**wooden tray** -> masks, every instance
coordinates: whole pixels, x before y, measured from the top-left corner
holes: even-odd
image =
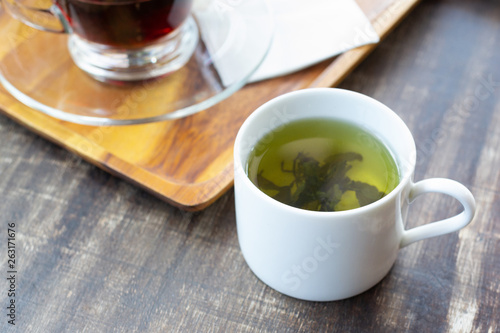
[[[118,127],[96,127],[74,124],[58,120],[25,106],[0,87],[0,111],[42,136],[81,156],[86,160],[111,173],[132,182],[174,205],[187,210],[200,210],[208,206],[233,185],[233,143],[238,129],[249,114],[263,103],[281,94],[295,90],[311,87],[330,87],[336,85],[377,46],[368,45],[347,52],[335,58],[291,75],[248,85],[226,100],[207,110],[187,118],[150,124]],[[420,0],[356,0],[371,21],[379,35],[383,39],[409,12]],[[0,55],[8,52],[8,45],[0,45]]]

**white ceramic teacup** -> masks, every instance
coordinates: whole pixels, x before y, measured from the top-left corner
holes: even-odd
[[[332,301],[354,296],[374,286],[387,274],[394,263],[399,249],[419,240],[456,231],[470,224],[475,212],[475,201],[470,191],[461,184],[453,180],[438,178],[424,180],[416,183],[412,181],[416,159],[416,148],[413,137],[404,122],[392,111],[380,102],[361,94],[345,90],[330,88],[316,88],[297,91],[280,96],[262,105],[246,120],[240,129],[235,142],[234,153],[235,173],[234,178],[237,229],[240,246],[244,257],[252,271],[266,284],[284,294],[301,299],[316,301]],[[266,136],[268,140],[287,123],[298,119],[328,117],[355,123],[373,134],[386,144],[393,154],[399,167],[400,179],[399,185],[383,198],[369,205],[351,210],[334,212],[318,212],[299,209],[279,202],[260,191],[247,176],[245,169],[250,152],[261,137]],[[463,205],[464,211],[454,217],[406,230],[404,226],[409,205],[418,195],[429,192],[439,192],[455,198]]]

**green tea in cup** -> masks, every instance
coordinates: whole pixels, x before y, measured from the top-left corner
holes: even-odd
[[[234,185],[235,211],[238,239],[243,257],[254,274],[273,289],[296,298],[313,301],[332,301],[354,296],[371,288],[386,276],[395,262],[400,249],[418,241],[460,230],[471,222],[475,213],[475,200],[469,190],[458,182],[444,178],[431,178],[413,182],[416,160],[416,145],[409,129],[396,113],[383,104],[365,95],[346,90],[333,88],[310,88],[287,93],[268,101],[253,112],[242,125],[236,137],[234,147]],[[464,210],[453,216],[409,229],[405,229],[410,203],[427,193],[441,193],[456,199]]]
[[[303,209],[317,211],[341,211],[361,207],[377,201],[393,190],[399,184],[399,170],[391,152],[380,139],[357,125],[348,122],[327,118],[308,118],[293,121],[264,135],[251,151],[247,165],[247,173],[251,181],[262,191],[271,197],[285,204]]]

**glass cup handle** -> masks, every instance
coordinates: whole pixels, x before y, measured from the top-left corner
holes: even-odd
[[[18,0],[4,0],[3,2],[7,11],[13,17],[27,25],[39,30],[58,33],[70,33],[72,30],[66,18],[60,9],[56,4],[52,4],[49,8],[36,8],[24,5],[19,3]]]
[[[468,225],[472,220],[474,216],[476,208],[475,199],[469,190],[463,185],[453,180],[441,178],[433,178],[418,182],[412,185],[409,195],[409,201],[410,203],[421,194],[434,192],[448,195],[458,200],[462,205],[464,209],[461,213],[452,217],[442,220],[420,226],[404,231],[400,244],[400,248],[404,247],[414,242],[428,238],[438,236],[457,231]]]

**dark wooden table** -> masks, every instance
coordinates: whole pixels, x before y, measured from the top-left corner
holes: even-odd
[[[395,266],[383,281],[365,293],[343,301],[322,303],[300,301],[282,295],[260,282],[247,267],[239,249],[236,232],[233,191],[229,191],[208,209],[198,213],[183,212],[85,162],[61,148],[50,143],[0,115],[0,224],[1,236],[0,331],[37,332],[327,332],[500,332],[500,78],[500,5],[498,1],[444,0],[422,2],[402,24],[342,83],[340,87],[361,92],[380,100],[399,113],[413,132],[418,148],[418,162],[415,178],[446,177],[457,180],[469,187],[477,199],[478,211],[474,222],[460,232],[420,242],[401,250]],[[452,199],[438,195],[427,195],[416,202],[411,209],[407,227],[454,215],[460,208]],[[14,282],[16,314],[15,327],[8,323],[9,289],[7,258],[8,223],[15,223],[16,277]]]

